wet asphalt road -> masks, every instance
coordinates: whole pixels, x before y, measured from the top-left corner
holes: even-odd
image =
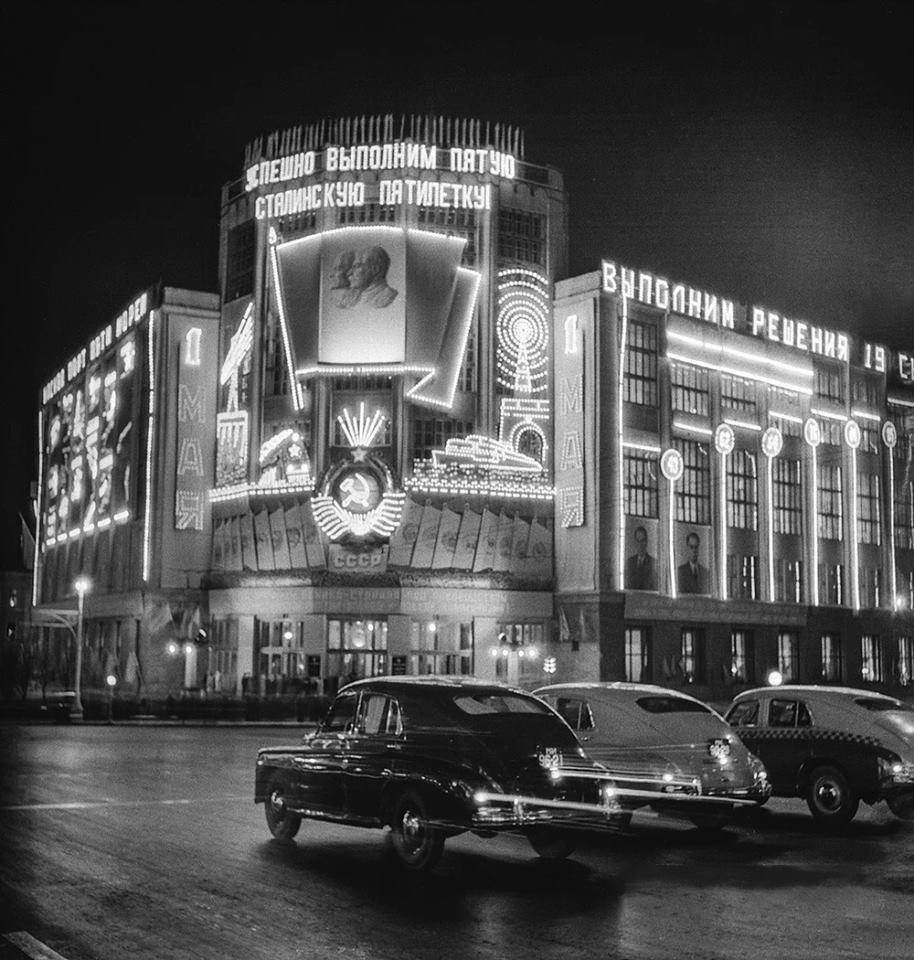
[[[23,930],[70,960],[357,958],[590,958],[911,958],[914,953],[914,824],[897,822],[884,806],[865,807],[843,835],[818,830],[801,801],[774,800],[755,816],[713,838],[674,822],[636,814],[631,832],[589,840],[568,862],[546,863],[519,836],[484,839],[465,835],[448,841],[442,861],[427,879],[405,876],[392,861],[384,832],[306,822],[294,843],[271,841],[261,808],[251,802],[254,754],[259,745],[296,742],[300,729],[270,727],[0,726],[0,934]],[[0,959],[15,956],[0,938]]]

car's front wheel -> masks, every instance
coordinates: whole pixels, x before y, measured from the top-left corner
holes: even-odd
[[[577,848],[573,837],[568,833],[548,827],[537,827],[528,832],[528,839],[535,852],[542,858],[548,860],[559,860],[567,858]]]
[[[287,803],[289,792],[287,780],[280,774],[276,773],[269,779],[265,804],[266,821],[271,833],[275,838],[283,840],[290,840],[294,838],[301,825],[301,816],[288,810]]]
[[[859,799],[842,772],[835,767],[826,765],[814,769],[809,776],[806,793],[806,801],[812,815],[820,822],[835,825],[848,823],[856,814],[859,804]]]
[[[430,822],[426,801],[418,791],[410,790],[405,792],[399,797],[394,806],[391,825],[391,838],[393,850],[401,864],[411,870],[421,871],[431,869],[437,862],[443,850],[444,836],[442,829]]]

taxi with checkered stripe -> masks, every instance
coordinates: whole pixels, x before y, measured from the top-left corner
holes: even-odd
[[[914,821],[914,708],[900,700],[870,690],[812,685],[785,685],[747,690],[738,695],[727,710],[726,718],[748,749],[763,761],[775,796],[804,798],[814,818],[826,824],[845,824],[854,818],[861,802],[872,804],[885,800],[895,816]]]

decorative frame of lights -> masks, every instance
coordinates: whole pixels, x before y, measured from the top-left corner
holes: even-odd
[[[803,431],[804,439],[811,449],[811,479],[809,486],[811,493],[811,511],[813,530],[811,539],[812,551],[812,568],[809,579],[812,605],[817,607],[819,602],[818,579],[818,490],[817,467],[817,448],[821,440],[821,431],[817,421],[814,417],[810,417],[804,422]]]
[[[767,465],[766,478],[767,521],[768,561],[768,576],[769,598],[771,602],[775,602],[774,563],[774,535],[773,474],[773,461],[780,453],[783,447],[783,436],[779,428],[771,426],[764,431],[761,438],[761,449],[766,458]]]
[[[851,469],[852,489],[850,503],[851,520],[850,539],[852,556],[851,569],[852,609],[856,611],[860,610],[859,593],[859,549],[857,523],[858,509],[857,451],[862,439],[862,430],[855,420],[848,418],[844,424],[843,433],[845,441],[851,452]]]
[[[893,452],[898,440],[897,429],[892,421],[886,420],[883,424],[881,430],[882,439],[888,451],[888,466],[886,472],[889,479],[888,504],[889,515],[888,520],[889,548],[891,583],[890,587],[893,605],[897,602],[897,576],[895,558],[895,494]]]
[[[682,478],[684,471],[684,462],[680,451],[674,448],[669,448],[662,453],[660,460],[660,470],[669,483],[669,521],[668,525],[669,547],[669,555],[670,593],[673,598],[677,598],[677,588],[673,538],[675,495],[675,484]]]
[[[735,444],[735,437],[732,425],[725,423],[720,423],[716,429],[714,435],[714,446],[720,457],[720,502],[723,521],[720,525],[721,548],[719,570],[719,582],[721,594],[721,599],[727,599],[727,551],[728,547],[727,532],[728,523],[726,490],[727,476],[727,458],[734,448]]]

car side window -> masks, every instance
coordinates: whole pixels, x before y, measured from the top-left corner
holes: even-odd
[[[803,702],[799,702],[798,706],[797,727],[809,727],[813,725],[812,717],[807,705]]]
[[[729,712],[727,720],[732,726],[757,726],[759,710],[759,702],[756,700],[744,700],[734,705]]]
[[[568,697],[561,697],[556,699],[556,710],[566,721],[573,730],[591,730],[595,726],[591,709],[586,701]]]
[[[793,728],[797,725],[798,701],[789,700],[773,699],[769,706],[768,722],[770,727],[783,728]]]
[[[396,701],[385,695],[379,694],[369,694],[363,696],[360,708],[360,713],[358,727],[359,731],[367,735],[395,734],[400,733],[402,728],[399,707]]]
[[[355,719],[355,714],[358,697],[356,693],[340,695],[333,703],[321,728],[321,732],[345,732],[350,729]]]

